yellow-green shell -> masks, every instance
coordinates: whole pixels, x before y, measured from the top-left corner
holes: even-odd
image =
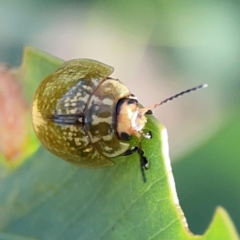
[[[37,90],[34,99],[32,112],[33,126],[36,134],[41,142],[49,151],[65,160],[83,167],[92,168],[96,168],[114,165],[110,158],[115,157],[123,153],[129,148],[129,144],[120,140],[116,134],[116,106],[119,99],[130,95],[128,88],[119,81],[107,77],[113,72],[113,68],[100,62],[88,59],[79,59],[66,62],[57,70],[44,79]]]

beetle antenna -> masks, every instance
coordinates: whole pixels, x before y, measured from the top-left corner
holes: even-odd
[[[145,108],[146,112],[147,112],[151,109],[155,108],[170,101],[174,100],[174,99],[179,97],[187,93],[189,93],[193,91],[199,90],[199,89],[208,87],[208,84],[204,84],[197,86],[193,88],[191,88],[182,92],[179,93],[173,96],[162,101],[151,106],[147,108]]]

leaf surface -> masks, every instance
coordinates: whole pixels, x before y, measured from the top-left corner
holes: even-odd
[[[140,168],[139,157],[136,153],[127,157],[119,157],[114,159],[115,165],[109,168],[92,170],[79,168],[57,158],[41,147],[16,171],[2,175],[0,187],[0,239],[84,239],[162,239],[166,240],[197,239],[237,239],[235,231],[228,217],[222,209],[217,212],[210,228],[204,236],[194,236],[190,233],[185,224],[185,219],[178,203],[168,152],[167,130],[153,117],[149,117],[146,128],[152,131],[153,136],[151,140],[144,139],[142,143],[145,155],[150,162],[150,170],[146,171],[147,182],[143,184]],[[23,66],[23,75],[29,84],[29,98],[33,95],[32,91],[44,77],[59,66],[63,61],[31,48],[26,48]]]

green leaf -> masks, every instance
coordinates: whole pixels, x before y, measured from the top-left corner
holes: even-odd
[[[239,189],[240,179],[239,175],[240,163],[240,153],[239,149],[240,135],[240,115],[235,112],[234,114],[228,113],[224,125],[220,127],[218,131],[207,141],[191,152],[173,164],[173,169],[177,185],[179,196],[181,200],[181,204],[188,219],[189,219],[190,227],[195,233],[202,233],[207,226],[211,218],[211,215],[217,205],[221,204],[231,215],[239,231],[240,221],[240,204],[240,193]],[[195,189],[199,190],[196,193]]]
[[[211,224],[209,229],[206,233],[202,239],[206,240],[219,239],[239,239],[237,235],[237,232],[230,219],[228,215],[224,209],[220,207],[218,207],[214,216],[214,218]]]
[[[166,240],[197,239],[237,239],[233,226],[223,210],[218,211],[210,228],[204,237],[192,236],[185,225],[185,219],[178,203],[168,153],[167,133],[164,127],[160,125],[154,117],[149,117],[147,129],[152,131],[153,136],[151,140],[144,139],[142,143],[145,154],[150,161],[151,167],[146,173],[147,183],[143,183],[141,173],[138,153],[127,157],[119,157],[115,159],[115,166],[103,169],[90,170],[86,169],[81,169],[57,158],[41,147],[27,162],[14,172],[2,174],[0,188],[0,239],[79,239],[162,239]],[[57,67],[59,61],[36,50],[27,48],[25,55],[24,71],[27,82],[34,81],[29,85],[36,86],[42,76],[46,76],[51,68]]]

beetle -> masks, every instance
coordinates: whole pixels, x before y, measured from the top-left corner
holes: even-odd
[[[158,106],[184,94],[207,86],[201,85],[183,92],[147,108],[140,108],[137,99],[121,81],[109,77],[114,70],[112,67],[100,62],[89,59],[77,59],[65,62],[61,67],[44,79],[36,91],[33,103],[32,112],[32,120],[34,130],[38,138],[44,147],[57,156],[69,162],[88,168],[98,168],[110,166],[114,164],[112,160],[114,157],[131,154],[137,151],[140,156],[142,169],[148,169],[148,162],[141,147],[141,137],[151,139],[151,133],[143,131],[149,114],[153,114],[152,109]],[[139,141],[139,145],[134,147],[130,147],[130,142],[131,136],[136,136]]]

